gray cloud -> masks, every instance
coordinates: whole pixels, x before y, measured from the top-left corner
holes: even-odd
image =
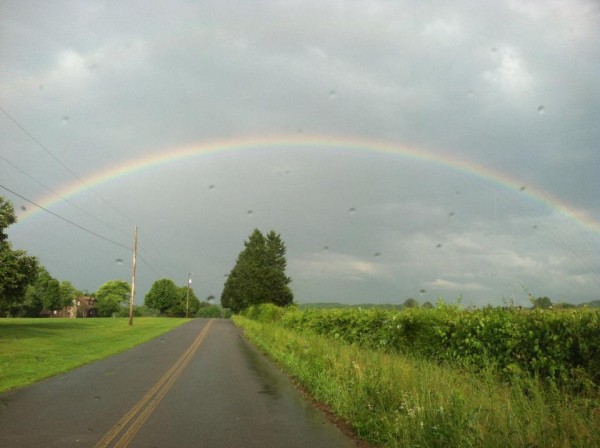
[[[93,187],[110,205],[85,188],[70,200],[95,218],[60,200],[51,210],[128,246],[133,222],[141,229],[140,298],[160,273],[184,284],[189,271],[194,271],[194,286],[201,296],[219,295],[225,277],[253,227],[279,230],[288,246],[289,269],[299,301],[390,302],[411,298],[434,301],[439,294],[451,299],[461,294],[472,303],[501,303],[502,297],[513,296],[526,304],[524,287],[535,294],[577,301],[597,299],[600,206],[597,200],[599,157],[600,86],[596,81],[599,44],[600,12],[594,2],[496,2],[477,9],[472,3],[356,2],[350,3],[196,2],[58,2],[30,5],[10,0],[0,7],[0,106],[83,179],[122,163],[186,145],[227,140],[257,142],[261,137],[280,136],[281,141],[312,136],[336,136],[352,141],[378,141],[435,154],[440,160],[477,165],[513,180],[512,187],[454,168],[396,154],[327,146],[279,146],[205,155],[147,170]],[[14,244],[38,256],[52,273],[90,291],[112,278],[130,279],[127,251],[98,240],[40,211],[9,230]],[[5,115],[0,113],[0,154],[1,183],[36,201],[50,194],[38,182],[58,191],[76,180]],[[554,201],[586,213],[595,231],[556,210]],[[6,193],[16,206],[34,207]]]

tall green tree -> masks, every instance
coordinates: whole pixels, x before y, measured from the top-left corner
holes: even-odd
[[[14,213],[14,209],[11,203],[2,196],[0,196],[0,243],[7,241],[8,237],[4,232],[6,228],[13,224],[17,222],[16,214]]]
[[[174,317],[184,317],[186,314],[186,308],[188,305],[188,292],[189,294],[189,308],[188,310],[189,316],[194,316],[200,306],[200,302],[198,298],[195,294],[193,288],[186,286],[179,287],[170,279],[164,279],[156,280],[145,297],[145,307],[156,310],[162,315]]]
[[[405,308],[418,308],[419,306],[419,304],[416,299],[412,298],[409,298],[404,301],[403,306]]]
[[[97,301],[97,307],[99,316],[104,317],[109,317],[119,312],[130,300],[131,286],[127,282],[119,280],[110,280],[102,285],[95,294],[95,297]]]
[[[540,297],[532,299],[532,303],[534,308],[540,308],[545,309],[549,308],[553,305],[551,299],[545,296],[544,297]]]
[[[145,305],[149,308],[156,309],[162,314],[166,314],[169,309],[175,308],[180,300],[180,293],[175,283],[170,279],[163,278],[155,281],[146,295],[144,301]]]
[[[0,311],[4,311],[10,315],[12,309],[19,306],[25,299],[25,292],[28,285],[32,283],[35,279],[38,267],[38,262],[36,258],[28,256],[26,252],[21,250],[13,250],[7,236],[4,232],[7,227],[16,222],[16,217],[12,204],[0,195]]]
[[[188,316],[194,316],[200,307],[200,301],[194,292],[193,288],[189,287],[189,292],[187,286],[183,286],[178,288],[179,297],[176,305],[167,311],[167,314],[172,316],[183,317],[186,315],[186,308],[188,305],[188,291],[189,293],[189,303]]]
[[[40,267],[36,280],[34,284],[35,293],[46,310],[53,311],[62,309],[64,305],[61,294],[60,286],[60,282],[51,275],[44,267]]]
[[[62,306],[68,306],[73,305],[74,301],[79,297],[83,295],[83,294],[80,290],[76,289],[72,283],[65,280],[60,282],[60,293]]]
[[[11,311],[11,315],[22,317],[38,317],[43,309],[43,305],[35,293],[35,289],[33,285],[27,285],[24,295],[24,300],[19,304],[17,308]]]
[[[284,274],[287,262],[285,257],[286,251],[285,245],[279,234],[272,230],[265,236],[256,228],[244,243],[244,250],[239,254],[235,264],[225,282],[221,298],[221,305],[237,313],[251,305],[262,303],[271,303],[281,306],[293,303],[293,294],[289,286],[291,279]]]
[[[20,316],[37,317],[43,309],[50,311],[60,310],[65,307],[73,305],[73,301],[82,293],[75,288],[69,281],[60,282],[51,275],[45,267],[40,265],[37,269],[37,273],[33,282],[27,286],[24,295],[23,301],[13,307],[11,311],[11,315]]]

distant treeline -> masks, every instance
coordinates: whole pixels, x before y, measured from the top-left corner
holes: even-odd
[[[302,303],[298,304],[298,309],[307,309],[311,308],[320,309],[355,308],[370,309],[374,308],[379,309],[386,309],[395,310],[411,307],[418,307],[419,305],[411,304],[409,307],[404,304],[391,304],[387,303],[381,304],[372,303],[350,304],[346,304],[335,302],[316,302],[312,303]],[[579,304],[575,304],[563,302],[549,305],[555,308],[600,308],[600,300],[593,300],[589,302]],[[429,302],[425,302],[421,307],[429,308]],[[534,304],[532,308],[536,307]]]

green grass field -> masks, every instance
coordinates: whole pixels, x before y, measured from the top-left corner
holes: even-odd
[[[152,339],[188,321],[184,319],[164,318],[135,318],[133,326],[128,326],[128,318],[99,319],[0,319],[0,392],[30,384],[120,352]]]
[[[241,316],[234,316],[233,321],[244,330],[246,336],[263,350],[285,370],[317,401],[324,404],[336,415],[349,423],[359,437],[379,446],[394,447],[583,447],[600,446],[600,396],[592,391],[582,396],[571,395],[548,385],[536,378],[524,376],[511,384],[504,381],[493,370],[474,373],[453,365],[441,365],[427,359],[363,348],[321,335],[284,328],[278,324],[257,322]]]

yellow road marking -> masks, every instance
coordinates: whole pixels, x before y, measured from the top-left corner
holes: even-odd
[[[204,338],[213,322],[212,318],[204,327],[196,339],[177,361],[142,398],[139,402],[134,405],[105,435],[95,446],[95,448],[106,448],[120,433],[124,432],[120,439],[114,446],[116,448],[125,448],[173,385],[191,360],[195,352],[202,343]],[[137,416],[128,428],[127,426],[130,421]]]

